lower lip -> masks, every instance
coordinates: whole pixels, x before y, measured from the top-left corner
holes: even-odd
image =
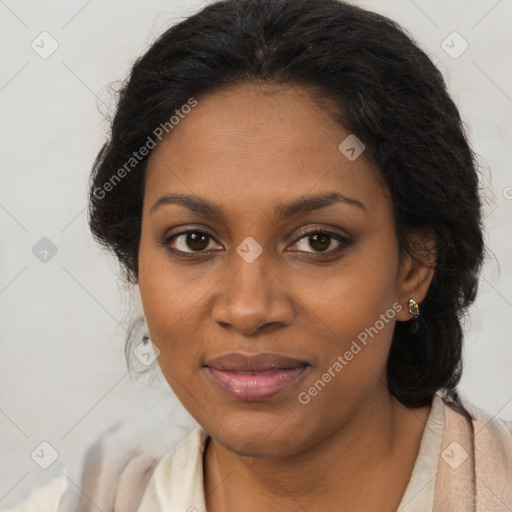
[[[281,369],[273,371],[263,372],[246,372],[224,371],[209,367],[207,368],[215,383],[225,392],[234,399],[242,401],[259,401],[271,398],[283,390],[296,383],[308,367],[307,365],[299,368],[289,369]]]

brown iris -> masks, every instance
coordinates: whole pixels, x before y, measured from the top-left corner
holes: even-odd
[[[186,243],[189,248],[195,251],[200,251],[205,249],[208,245],[208,241],[209,237],[207,234],[199,233],[188,233],[186,237]]]
[[[310,242],[310,246],[314,249],[318,251],[323,251],[329,248],[330,243],[331,239],[330,235],[320,233],[316,233],[309,236]]]

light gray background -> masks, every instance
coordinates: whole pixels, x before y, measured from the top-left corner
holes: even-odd
[[[113,105],[107,84],[125,77],[132,63],[167,26],[198,10],[204,2],[165,0],[137,1],[70,1],[0,0],[1,72],[0,81],[2,185],[0,191],[0,214],[2,245],[0,264],[1,351],[0,360],[0,506],[10,506],[22,500],[34,485],[46,482],[63,468],[77,481],[84,451],[105,428],[120,419],[148,409],[171,396],[161,380],[148,387],[145,380],[131,382],[125,367],[123,348],[131,303],[126,290],[118,281],[116,263],[99,250],[89,234],[86,221],[86,186],[91,164],[104,138],[106,125],[97,107],[106,112]],[[511,227],[512,201],[512,58],[512,0],[363,0],[357,2],[399,21],[416,37],[440,68],[467,125],[473,146],[481,158],[486,199],[486,240],[495,259],[487,260],[478,297],[467,324],[464,374],[461,389],[479,406],[504,418],[512,419],[512,345],[510,337],[512,310],[512,244]],[[48,469],[41,469],[29,455],[44,440],[57,449],[60,458]],[[49,32],[60,47],[44,60],[30,46],[43,30]],[[455,60],[440,45],[455,30],[469,43],[469,48]],[[44,236],[55,244],[59,252],[44,264],[30,250]]]

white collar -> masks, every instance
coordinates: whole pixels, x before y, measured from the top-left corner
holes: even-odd
[[[198,426],[156,465],[137,512],[161,512],[171,510],[175,512],[206,512],[203,476],[203,456],[208,434],[202,426]],[[444,429],[444,405],[440,395],[436,393],[433,400],[431,410],[423,433],[419,451],[409,482],[397,512],[424,512],[433,508],[436,475]]]

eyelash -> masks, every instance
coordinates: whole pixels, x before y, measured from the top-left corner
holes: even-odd
[[[308,254],[313,254],[315,259],[319,259],[336,256],[347,248],[352,242],[350,239],[337,233],[324,229],[316,228],[299,232],[299,237],[291,244],[294,245],[303,239],[310,237],[316,234],[321,234],[326,235],[340,243],[337,248],[321,252],[297,251],[300,252],[304,252]],[[166,237],[162,240],[161,245],[168,249],[172,254],[185,259],[195,258],[198,255],[204,255],[214,251],[207,251],[207,250],[187,252],[171,248],[170,245],[174,240],[181,236],[193,233],[196,234],[204,235],[211,240],[216,240],[208,232],[198,229],[191,229],[179,232]]]

